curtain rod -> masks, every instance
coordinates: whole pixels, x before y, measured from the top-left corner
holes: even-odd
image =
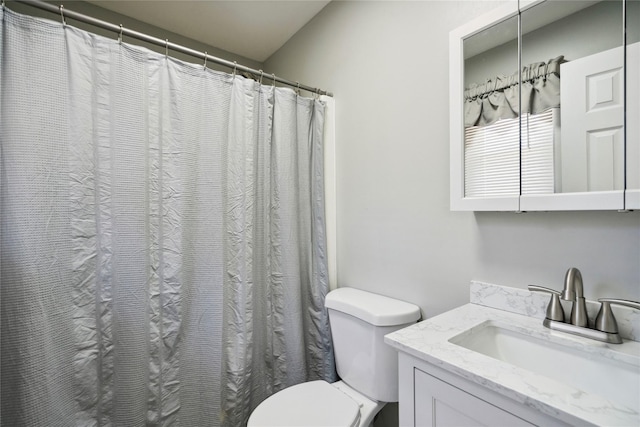
[[[14,0],[18,2],[53,13],[60,14],[63,20],[66,18],[70,18],[117,33],[121,36],[125,35],[149,43],[201,59],[205,61],[210,61],[229,68],[246,72],[262,77],[299,89],[318,94],[333,97],[332,93],[327,91],[290,81],[271,74],[265,73],[261,70],[256,70],[246,66],[220,58],[171,42],[167,39],[164,40],[117,25],[86,15],[66,9],[62,4],[58,6],[53,5],[40,0]]]

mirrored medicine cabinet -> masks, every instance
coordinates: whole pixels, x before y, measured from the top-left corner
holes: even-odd
[[[484,211],[619,210],[640,209],[640,24],[640,1],[620,0],[554,0],[526,1],[512,2],[450,32],[450,66],[451,210]]]

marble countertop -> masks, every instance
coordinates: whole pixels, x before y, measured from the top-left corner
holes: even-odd
[[[540,319],[530,315],[516,313],[472,303],[387,335],[384,341],[398,350],[486,387],[491,390],[570,424],[580,424],[640,426],[640,402],[634,407],[617,404],[600,395],[586,393],[561,382],[454,344],[448,340],[487,322],[492,322],[516,332],[533,336],[537,339],[575,348],[594,357],[604,357],[631,364],[640,376],[640,342],[627,340],[621,345],[607,344],[544,328]],[[504,289],[490,288],[490,292],[495,298],[495,292],[501,293]],[[471,301],[482,302],[472,296]],[[514,305],[513,300],[509,300],[509,305]]]

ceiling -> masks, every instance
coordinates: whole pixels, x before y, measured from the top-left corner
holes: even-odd
[[[93,4],[198,41],[259,62],[263,62],[282,46],[300,29],[328,4],[330,0],[214,0],[204,1],[182,0],[165,1],[151,0],[126,1],[110,0],[88,0]]]

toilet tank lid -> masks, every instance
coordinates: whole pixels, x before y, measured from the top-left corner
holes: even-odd
[[[333,290],[328,293],[325,300],[325,304],[326,308],[342,312],[356,317],[374,326],[387,326],[400,325],[415,322],[420,319],[420,308],[413,304],[377,294],[352,288],[344,287]]]

